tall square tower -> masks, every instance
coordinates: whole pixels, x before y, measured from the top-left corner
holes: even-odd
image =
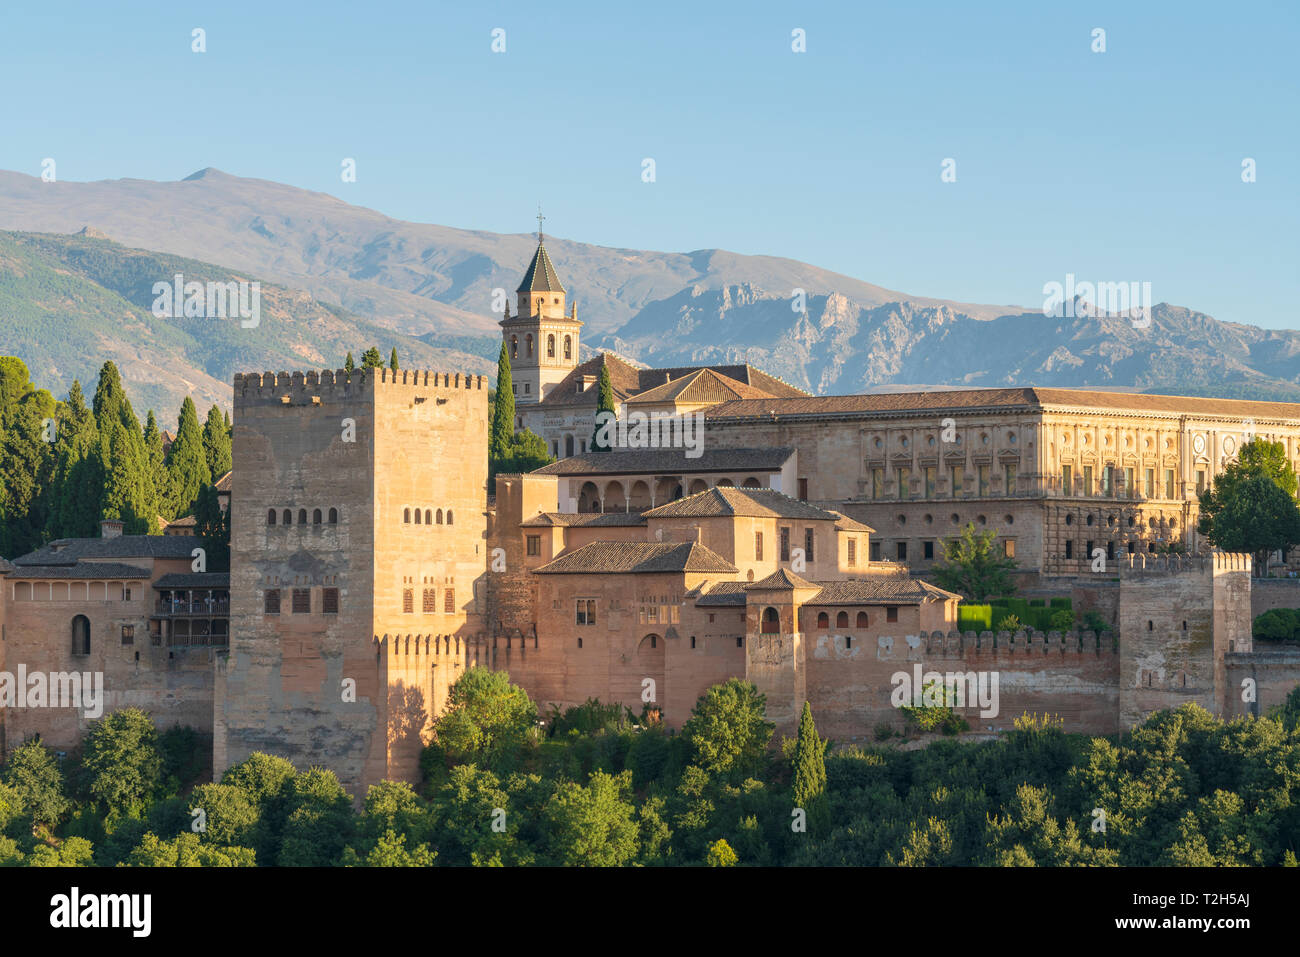
[[[487,383],[483,376],[377,369],[353,372],[236,374],[234,382],[232,530],[230,652],[216,672],[213,763],[216,774],[259,750],[285,757],[300,767],[329,767],[358,798],[367,785],[386,779],[414,781],[431,720],[446,704],[448,687],[465,668],[477,660],[486,563]]]

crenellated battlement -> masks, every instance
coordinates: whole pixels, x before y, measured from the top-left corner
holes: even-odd
[[[900,649],[896,642],[893,647],[899,651],[924,651],[927,658],[941,658],[963,659],[969,656],[1029,656],[1048,657],[1083,656],[1094,657],[1117,654],[1116,642],[1091,630],[1051,631],[1045,633],[1037,630],[965,632],[953,631],[920,632],[916,637],[919,643],[914,647],[906,641]]]
[[[350,373],[344,369],[338,370],[248,373],[235,373],[233,380],[235,405],[274,402],[296,404],[319,401],[362,400],[381,387],[398,388],[405,387],[446,391],[484,391],[489,387],[486,376],[421,370],[392,370],[385,367],[368,370],[355,369]]]
[[[1194,573],[1199,574],[1209,573],[1216,574],[1227,572],[1250,572],[1252,559],[1249,554],[1227,552],[1216,550],[1206,555],[1148,555],[1138,554],[1121,556],[1119,566],[1121,579],[1140,580],[1145,578]]]

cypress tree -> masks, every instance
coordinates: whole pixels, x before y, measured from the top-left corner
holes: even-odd
[[[489,439],[489,466],[490,478],[503,469],[510,456],[514,430],[515,408],[510,365],[504,340],[499,354],[497,384],[492,411],[492,418]]]
[[[2,357],[0,361],[0,511],[5,519],[0,528],[0,554],[11,555],[22,554],[39,546],[47,526],[54,455],[47,436],[46,420],[55,420],[56,402],[46,390],[38,390],[31,384],[26,364],[14,357]]]
[[[362,370],[374,368],[382,368],[383,364],[382,356],[377,347],[371,347],[364,352],[362,358]]]
[[[206,553],[206,567],[208,572],[228,572],[230,568],[230,511],[222,512],[217,491],[213,485],[206,485],[200,492],[194,506],[196,525],[195,534],[201,541]]]
[[[214,482],[231,469],[231,444],[229,432],[217,407],[213,405],[210,409],[203,428],[203,446],[211,480]]]
[[[355,362],[352,353],[349,351],[346,356],[344,364],[345,371],[350,374],[355,370]]]
[[[224,427],[229,435],[232,431],[232,425],[229,411],[225,411],[223,414],[223,419]]]
[[[397,354],[397,350],[393,346],[390,359],[390,369],[393,371],[398,371],[399,369]]]
[[[93,414],[86,406],[79,381],[74,379],[63,407],[54,451],[55,461],[51,485],[51,511],[47,528],[50,538],[79,537],[92,537],[97,533],[98,509],[104,490],[104,478],[98,453],[99,442],[98,431]]]
[[[602,420],[602,413],[607,413],[612,416],[616,414],[616,408],[607,364],[602,363],[598,386],[599,393],[596,414],[596,422],[589,448],[592,452],[604,452],[609,451],[611,447],[609,443],[600,441],[600,427]]]
[[[827,782],[824,759],[824,744],[817,734],[809,703],[805,701],[801,717],[793,765],[794,778],[793,791],[795,806],[807,809],[823,797]]]
[[[197,414],[193,401],[188,395],[183,402],[178,422],[177,435],[171,447],[167,470],[169,477],[171,501],[176,516],[190,515],[194,503],[203,487],[213,482],[204,448],[203,435],[198,423]]]
[[[126,522],[126,534],[158,534],[157,520],[167,488],[162,476],[151,474],[141,427],[123,387],[119,373],[113,362],[107,361],[102,365],[93,404],[93,410],[99,436],[100,469],[106,484],[97,509],[100,517],[117,517]],[[118,436],[114,425],[122,425],[122,435]]]

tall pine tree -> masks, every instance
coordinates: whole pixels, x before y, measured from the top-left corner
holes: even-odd
[[[105,484],[98,508],[99,516],[124,520],[126,534],[159,534],[157,519],[165,486],[160,490],[163,476],[151,474],[140,424],[126,395],[116,366],[109,360],[102,365],[93,403],[93,410],[98,432],[100,468]],[[121,435],[115,426],[121,426]]]
[[[196,409],[191,398],[186,395],[181,408],[176,437],[171,447],[167,465],[172,506],[176,517],[190,515],[200,490],[213,482],[203,442],[203,435],[198,422]]]
[[[609,442],[601,440],[601,423],[608,420],[602,413],[606,413],[610,416],[616,415],[616,409],[610,377],[607,364],[602,363],[598,384],[598,403],[596,411],[596,422],[588,449],[593,452],[605,452],[610,450],[611,446]]]
[[[349,351],[346,356],[344,364],[345,371],[350,374],[355,370],[355,361],[351,352]]]
[[[203,428],[203,444],[211,481],[214,482],[231,469],[231,445],[230,436],[219,409],[214,404],[210,409]]]
[[[393,347],[390,359],[390,369],[394,372],[399,370],[397,351],[395,347]]]
[[[98,454],[99,443],[97,426],[92,412],[86,405],[79,381],[75,379],[62,408],[54,451],[55,462],[51,484],[51,503],[48,530],[50,538],[93,537],[98,533],[99,505],[103,495],[104,479],[101,460]]]

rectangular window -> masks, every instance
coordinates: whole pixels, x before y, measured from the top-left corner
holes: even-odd
[[[403,594],[403,613],[413,613],[413,589],[404,589]]]
[[[1198,492],[1204,491],[1206,487],[1206,470],[1196,470],[1196,487]]]
[[[1061,486],[1062,494],[1069,496],[1073,493],[1072,476],[1072,466],[1068,465],[1062,465]]]
[[[1167,469],[1165,472],[1165,499],[1173,499],[1175,496],[1175,474],[1173,469]]]
[[[937,467],[927,467],[924,469],[925,487],[925,493],[926,497],[933,497],[935,493],[935,487],[937,479]]]
[[[338,614],[339,608],[339,588],[323,588],[323,613],[328,614]]]
[[[131,589],[129,587],[124,590],[124,601],[131,601],[132,593]]]
[[[541,552],[540,535],[527,535],[526,540],[527,556],[540,556]]]
[[[886,622],[898,622],[898,610],[897,606],[886,606]]]
[[[952,466],[950,469],[950,483],[951,481],[950,493],[952,497],[959,497],[963,495],[964,489],[964,470],[962,466]]]
[[[798,499],[805,501],[808,499],[808,480],[805,478],[798,478]]]
[[[850,568],[856,565],[856,545],[857,543],[855,538],[850,538],[847,542],[847,564]]]
[[[1064,543],[1065,549],[1065,559],[1073,559],[1073,540],[1068,540]]]
[[[1131,467],[1125,468],[1125,479],[1126,493],[1129,498],[1137,498],[1137,491],[1135,479],[1135,469]]]
[[[814,530],[811,528],[805,528],[805,561],[814,561],[814,551],[815,541]]]
[[[584,626],[596,624],[596,601],[593,599],[577,599],[575,605],[575,624]]]
[[[426,614],[435,614],[437,611],[437,592],[436,588],[424,588],[422,595],[422,611]]]
[[[932,560],[934,557],[934,541],[925,541],[923,544],[923,558],[927,560]]]
[[[1144,482],[1143,495],[1148,498],[1154,497],[1155,490],[1154,489],[1155,473],[1154,469],[1149,468],[1144,470]]]
[[[1113,482],[1114,465],[1107,465],[1103,467],[1102,478],[1102,495],[1108,497],[1112,495],[1114,491]]]
[[[981,464],[978,468],[978,493],[980,497],[985,497],[988,495],[990,479],[990,466]]]
[[[763,557],[763,536],[762,532],[755,532],[755,543],[754,547],[755,559],[757,561],[762,561]]]
[[[1016,466],[1009,464],[1004,466],[1004,490],[1005,494],[1010,495],[1015,494],[1017,485],[1017,478],[1018,470]]]
[[[123,625],[121,629],[121,641],[122,645],[133,645],[134,641],[134,625]]]
[[[904,563],[907,559],[907,542],[899,542],[896,544],[897,552],[897,560]]]
[[[1015,539],[1008,539],[1004,541],[1004,556],[1010,558],[1015,558]]]
[[[1089,465],[1085,465],[1082,470],[1083,472],[1083,495],[1091,497],[1094,493],[1093,480],[1093,467]]]
[[[1112,541],[1108,541],[1106,549],[1106,556],[1108,560],[1113,560],[1115,556],[1115,543]]]
[[[1094,545],[1094,541],[1088,540],[1085,544],[1085,560],[1091,560],[1093,557]]]
[[[455,594],[454,589],[445,589],[444,600],[444,613],[449,614],[454,614],[456,610]]]
[[[790,528],[786,527],[782,527],[779,531],[779,560],[785,562],[790,560]]]
[[[896,472],[898,487],[898,497],[901,501],[910,498],[910,469],[903,467],[898,467]]]
[[[271,589],[264,592],[264,614],[280,614],[280,599],[281,597],[279,589]]]
[[[882,546],[879,541],[869,542],[869,560],[873,562],[878,562],[882,560]]]
[[[295,588],[292,594],[292,613],[297,614],[309,614],[311,609],[310,602],[310,596],[311,592],[309,588]]]
[[[871,470],[872,480],[872,499],[882,499],[886,497],[885,486],[885,470],[882,468],[874,468]]]

